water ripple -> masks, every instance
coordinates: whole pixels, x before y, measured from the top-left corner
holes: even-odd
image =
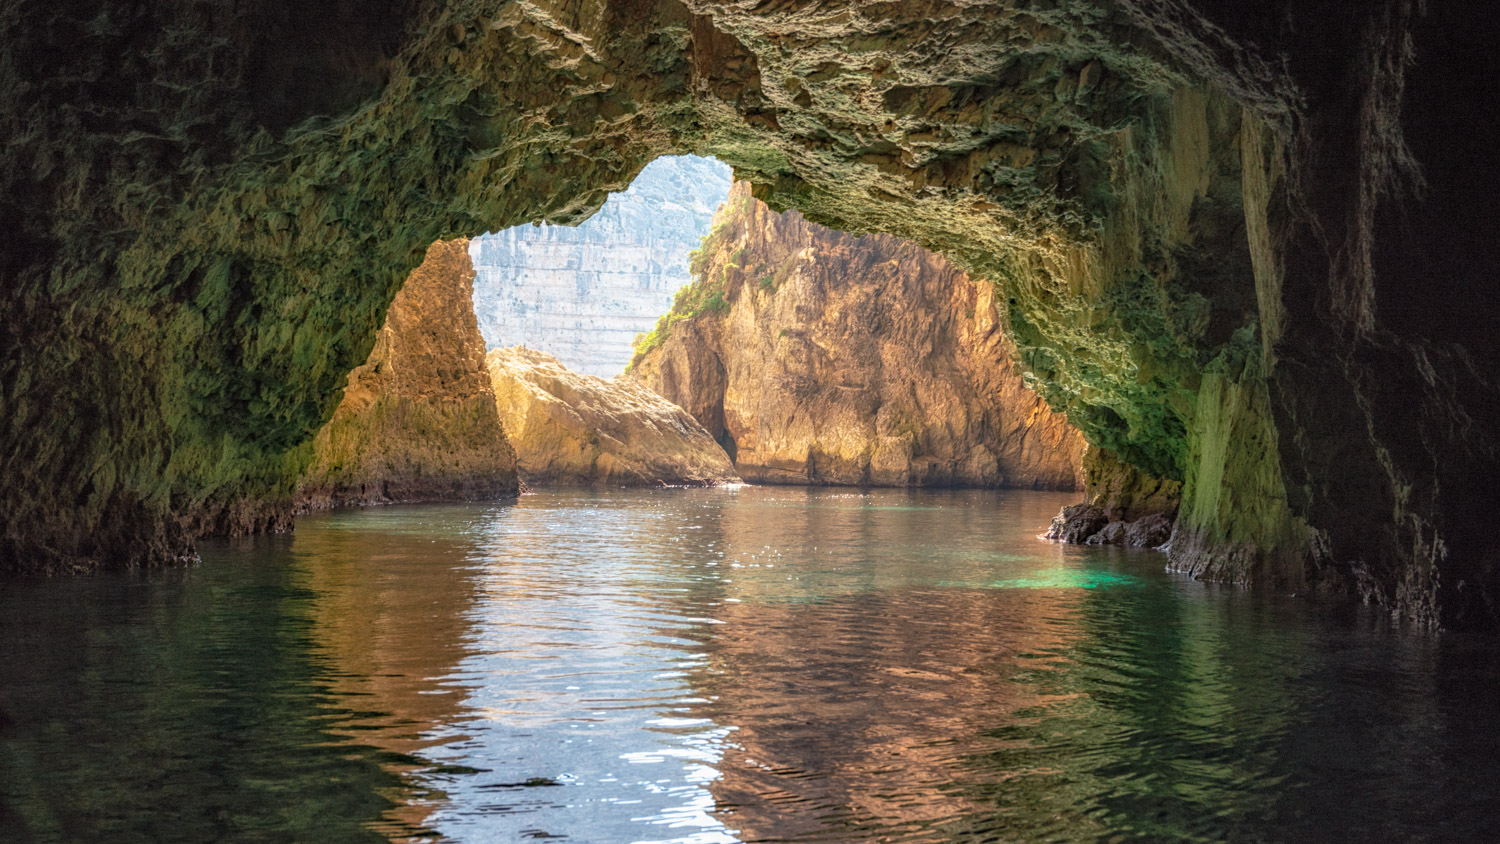
[[[1036,494],[739,488],[728,490],[539,493],[512,505],[390,508],[311,517],[291,536],[207,549],[200,569],[145,578],[36,584],[0,596],[0,832],[6,840],[568,840],[589,842],[1159,840],[1439,840],[1483,838],[1500,803],[1500,682],[1494,644],[1391,635],[1355,616],[1272,595],[1206,588],[1163,572],[1159,555],[1050,545],[1034,538],[1066,497]]]

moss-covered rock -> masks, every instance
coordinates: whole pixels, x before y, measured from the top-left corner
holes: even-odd
[[[149,564],[189,556],[194,531],[263,527],[289,498],[312,437],[331,417],[346,373],[366,359],[393,295],[431,242],[537,219],[580,221],[657,154],[708,152],[733,165],[767,202],[837,228],[909,237],[997,285],[1022,361],[1053,408],[1132,466],[1184,483],[1184,517],[1204,540],[1184,566],[1217,577],[1336,583],[1420,622],[1495,623],[1500,569],[1477,490],[1500,469],[1500,356],[1490,330],[1497,309],[1487,285],[1500,235],[1490,204],[1498,171],[1487,112],[1500,80],[1470,71],[1500,27],[1480,4],[1136,2],[763,4],[672,0],[497,3],[419,0],[127,4],[64,0],[12,3],[0,15],[0,218],[6,226],[0,266],[0,558],[5,568],[29,571]],[[1312,557],[1287,531],[1300,520],[1310,526]]]

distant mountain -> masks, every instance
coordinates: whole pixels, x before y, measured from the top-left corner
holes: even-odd
[[[613,195],[596,215],[578,227],[523,225],[473,239],[470,250],[477,275],[474,285],[474,308],[488,349],[522,344],[552,354],[574,371],[607,378],[621,372],[632,356],[631,342],[637,333],[649,331],[659,316],[671,308],[674,292],[690,280],[687,255],[708,232],[712,215],[728,194],[732,178],[730,168],[714,159],[695,156],[672,156],[652,161],[625,192]]]

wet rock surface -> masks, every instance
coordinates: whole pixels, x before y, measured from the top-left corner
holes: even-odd
[[[855,237],[812,224],[796,212],[776,213],[751,196],[749,184],[738,183],[694,258],[695,283],[682,291],[674,307],[642,341],[628,376],[689,410],[727,448],[742,476],[752,482],[895,486],[958,486],[1074,489],[1083,443],[1079,434],[1023,383],[993,304],[992,289],[915,244],[886,236]]]
[[[1088,503],[1066,506],[1054,519],[1044,538],[1078,544],[1083,543],[1106,527],[1110,522],[1102,509]]]
[[[1157,478],[1123,462],[1107,449],[1089,448],[1082,458],[1085,502],[1062,508],[1045,537],[1049,539],[1092,545],[1122,545],[1132,547],[1160,548],[1171,539],[1176,515],[1181,505],[1181,483]]]
[[[29,572],[123,568],[187,559],[196,531],[265,528],[290,499],[310,440],[331,416],[347,373],[367,359],[392,298],[431,242],[538,220],[579,222],[658,154],[708,152],[731,164],[772,207],[846,230],[906,236],[990,282],[1028,378],[1093,443],[1150,475],[1184,484],[1171,565],[1203,578],[1354,594],[1420,626],[1500,624],[1500,564],[1483,493],[1500,470],[1500,355],[1493,333],[1500,218],[1483,211],[1500,191],[1499,115],[1500,75],[1481,71],[1500,36],[1500,20],[1480,3],[1098,2],[802,5],[671,1],[496,4],[418,0],[134,4],[81,1],[16,4],[0,17],[0,43],[9,51],[0,80],[0,214],[8,229],[0,253],[0,568]]]
[[[528,485],[598,485],[602,486],[715,485],[740,481],[729,458],[702,426],[683,410],[637,383],[574,373],[549,354],[523,347],[490,350],[486,363],[502,419],[517,453],[520,473]]]
[[[404,502],[486,500],[518,493],[517,459],[502,427],[484,358],[484,348],[471,303],[473,272],[466,239],[435,243],[393,301],[368,360],[351,372],[334,416],[312,441],[313,460],[297,489],[296,509],[304,511],[340,506]]]
[[[1131,546],[1157,548],[1166,544],[1172,538],[1173,522],[1161,514],[1152,514],[1127,524],[1123,544]]]
[[[1159,514],[1153,514],[1131,522],[1121,521],[1112,521],[1086,537],[1083,544],[1094,545],[1118,545],[1130,547],[1158,548],[1170,541],[1173,525],[1171,520]],[[1051,537],[1073,542],[1080,541],[1075,538]],[[1085,531],[1074,531],[1073,536],[1081,535]]]

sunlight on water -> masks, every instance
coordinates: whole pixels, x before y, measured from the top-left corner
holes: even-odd
[[[501,505],[405,507],[340,512],[302,520],[294,535],[207,547],[201,567],[152,575],[21,584],[0,599],[0,841],[397,840],[620,842],[1146,840],[1402,840],[1483,838],[1500,803],[1490,785],[1500,772],[1500,691],[1493,645],[1408,636],[1287,597],[1205,586],[1166,573],[1157,553],[1056,545],[1035,538],[1069,496],[1029,493],[737,489],[542,493]]]
[[[957,582],[942,582],[943,586],[970,588],[1001,589],[1093,589],[1103,587],[1133,586],[1142,584],[1141,578],[1116,572],[1085,570],[1052,569],[1037,571],[1025,576],[997,580],[985,583]]]

